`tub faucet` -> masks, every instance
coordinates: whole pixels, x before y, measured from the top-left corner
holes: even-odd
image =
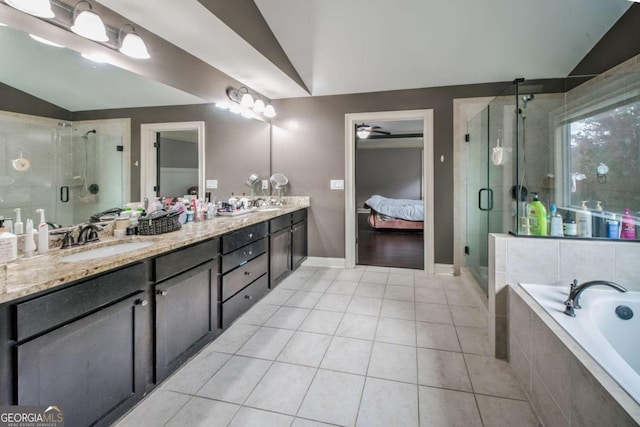
[[[583,283],[578,285],[576,278],[572,283],[569,295],[567,299],[564,303],[565,305],[565,309],[564,313],[569,316],[575,317],[575,309],[580,309],[579,300],[581,293],[589,287],[601,285],[608,286],[620,292],[627,292],[627,289],[613,282],[601,280],[596,280]]]

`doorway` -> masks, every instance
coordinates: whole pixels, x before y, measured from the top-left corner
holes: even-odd
[[[162,158],[158,159],[158,136],[166,135],[169,139],[180,138],[184,139],[190,134],[198,134],[195,138],[197,145],[197,197],[203,199],[205,194],[205,125],[203,121],[141,124],[141,198],[152,200],[157,197],[158,191],[162,192],[162,183],[164,174],[162,166],[158,169],[158,161],[162,162]],[[189,168],[182,168],[176,167],[174,172],[165,170],[167,174],[175,172],[179,175],[185,175],[193,174],[193,171],[187,171],[181,169],[193,169],[191,163]],[[190,141],[194,139],[193,135],[189,137]],[[188,193],[176,194],[182,196]],[[194,142],[181,142],[185,144]]]
[[[357,199],[356,182],[357,137],[356,132],[356,126],[362,123],[372,123],[414,121],[419,121],[418,128],[422,134],[423,148],[421,154],[421,182],[418,187],[423,199],[421,204],[424,214],[422,244],[423,269],[428,274],[433,274],[434,270],[433,211],[433,195],[434,191],[433,178],[433,110],[409,110],[403,111],[345,114],[345,156],[346,160],[345,171],[345,264],[347,268],[354,268],[357,261],[357,244],[362,242],[357,240],[359,203]],[[407,250],[401,243],[399,253]]]

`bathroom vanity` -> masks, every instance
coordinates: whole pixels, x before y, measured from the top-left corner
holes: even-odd
[[[6,291],[0,294],[0,405],[59,405],[69,426],[109,425],[204,346],[212,341],[306,258],[306,220],[308,203],[234,218],[223,218],[187,224],[179,231],[151,237],[134,236],[132,240],[153,240],[153,245],[117,256],[72,263],[61,263],[60,258],[68,253],[61,250],[8,265]]]

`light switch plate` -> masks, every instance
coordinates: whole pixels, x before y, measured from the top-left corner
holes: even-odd
[[[262,181],[262,189],[264,190],[268,190],[269,186],[269,184],[268,180],[264,179]]]
[[[206,188],[209,189],[217,189],[218,187],[218,181],[216,180],[206,180]]]
[[[344,180],[331,180],[330,183],[330,189],[333,190],[344,190]]]

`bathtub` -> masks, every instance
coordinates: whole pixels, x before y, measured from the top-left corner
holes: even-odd
[[[604,369],[639,405],[640,403],[640,292],[630,292],[622,293],[603,287],[593,287],[583,291],[579,301],[582,309],[576,311],[576,317],[571,317],[564,314],[564,304],[569,292],[569,286],[563,287],[544,285],[521,284],[522,288]],[[633,318],[623,321],[616,313],[616,308],[621,305],[629,307],[633,312]]]

